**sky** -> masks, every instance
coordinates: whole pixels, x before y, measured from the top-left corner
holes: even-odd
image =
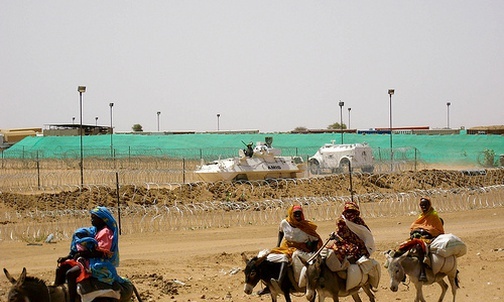
[[[390,126],[390,112],[393,127],[426,126],[433,128],[454,128],[504,124],[504,0],[425,0],[287,1],[267,0],[187,0],[111,1],[0,0],[0,129],[34,127],[63,123],[80,123],[80,96],[76,87],[87,86],[82,96],[83,124],[113,125],[116,132],[129,132],[134,124],[140,124],[144,131],[203,131],[255,129],[265,132],[291,131],[297,127],[324,129],[340,120],[351,129],[365,129]],[[388,89],[396,90],[390,99]]]

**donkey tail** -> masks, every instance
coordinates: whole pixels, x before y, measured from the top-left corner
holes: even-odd
[[[460,288],[459,284],[460,282],[458,275],[459,275],[459,270],[457,270],[455,276],[455,286],[456,284],[457,288]]]

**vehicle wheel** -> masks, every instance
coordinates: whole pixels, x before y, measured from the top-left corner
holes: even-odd
[[[350,171],[350,161],[347,159],[345,158],[340,161],[339,169],[340,173],[348,174]]]
[[[233,180],[233,181],[238,182],[244,182],[248,181],[248,178],[246,174],[240,174],[236,176]]]
[[[318,175],[320,174],[320,165],[318,161],[319,160],[314,159],[310,159],[309,162],[309,170],[311,174]]]
[[[365,173],[372,173],[374,170],[374,166],[370,165],[369,165],[362,167],[362,172]]]

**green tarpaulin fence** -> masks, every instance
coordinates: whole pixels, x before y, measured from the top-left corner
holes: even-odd
[[[148,135],[130,134],[96,135],[83,137],[83,151],[84,157],[110,157],[112,153],[115,157],[136,156],[164,156],[180,158],[197,158],[214,159],[218,157],[238,156],[237,150],[245,148],[244,143],[262,141],[268,136],[273,137],[273,146],[282,150],[282,155],[312,156],[324,143],[329,143],[333,140],[337,143],[341,143],[341,134],[337,133],[296,134],[286,133],[273,133],[243,134],[237,133],[229,134],[201,133],[199,134],[152,134]],[[454,135],[433,135],[393,134],[393,141],[394,157],[400,154],[410,159],[417,156],[419,160],[428,163],[481,163],[485,156],[495,154],[495,161],[499,162],[499,156],[504,153],[504,136],[498,135],[469,135],[463,133]],[[24,158],[78,158],[80,154],[80,136],[54,136],[38,137],[27,137],[2,153],[2,159],[13,158],[17,159]],[[373,150],[375,158],[390,156],[390,134],[370,134],[344,133],[343,138],[343,143],[368,143]]]

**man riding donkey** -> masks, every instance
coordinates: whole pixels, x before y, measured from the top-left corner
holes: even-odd
[[[347,272],[339,275],[347,279],[347,290],[359,285],[363,278],[368,275],[371,284],[377,288],[380,276],[380,268],[378,262],[370,258],[375,249],[374,238],[370,229],[360,215],[360,207],[354,202],[346,202],[341,215],[336,221],[336,231],[329,235],[332,240],[327,249],[322,250],[322,254],[329,269],[335,272]]]
[[[411,224],[410,231],[410,238],[399,246],[398,251],[395,252],[394,257],[402,254],[410,250],[413,250],[421,263],[421,268],[419,277],[419,281],[425,282],[427,279],[424,260],[427,252],[428,245],[438,236],[445,233],[442,219],[441,219],[436,211],[432,206],[431,200],[427,197],[421,197],[419,205],[421,213],[415,221]]]
[[[293,254],[296,250],[308,253],[314,252],[321,248],[323,244],[320,236],[316,231],[317,225],[310,221],[305,219],[302,207],[299,205],[294,205],[289,207],[286,218],[281,221],[279,227],[277,246],[269,251],[269,255],[277,254],[281,265],[278,278],[276,279],[272,278],[271,282],[276,291],[280,292],[281,285],[287,273],[288,267],[291,262]],[[266,287],[258,293],[260,295],[268,293],[270,288]]]

